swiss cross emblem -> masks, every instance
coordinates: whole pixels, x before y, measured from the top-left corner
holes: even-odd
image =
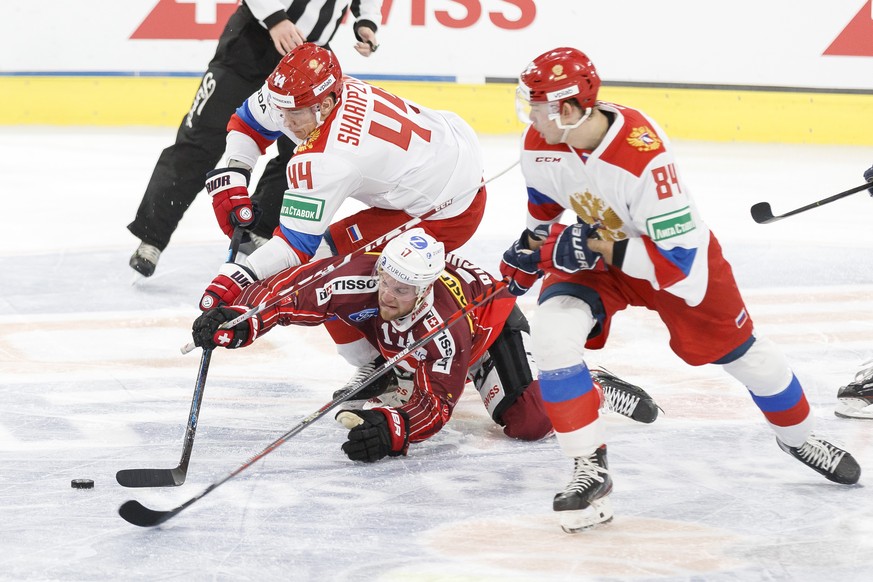
[[[862,8],[837,36],[824,52],[823,55],[838,56],[873,56],[873,0],[866,0]]]
[[[217,345],[225,346],[229,344],[233,336],[228,330],[223,330],[216,333],[214,337],[214,340]]]
[[[227,21],[237,8],[240,0],[160,0],[129,38],[138,40],[157,39],[213,40],[219,37]]]

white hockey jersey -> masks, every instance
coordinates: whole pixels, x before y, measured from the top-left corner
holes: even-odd
[[[710,232],[701,218],[679,173],[667,138],[654,121],[638,110],[600,101],[597,108],[612,116],[613,120],[601,144],[591,153],[576,151],[565,144],[549,145],[533,127],[528,127],[523,137],[521,165],[528,189],[528,210],[527,227],[532,229],[558,221],[566,209],[588,224],[600,223],[600,238],[616,241],[628,239],[621,270],[632,277],[648,281],[655,289],[663,289],[685,300],[688,305],[695,306],[701,302],[707,290]]]
[[[454,113],[425,108],[354,78],[345,77],[342,99],[320,126],[298,147],[287,168],[288,187],[281,210],[280,225],[283,236],[298,253],[312,257],[335,214],[347,198],[354,198],[371,207],[400,210],[416,217],[451,199],[451,203],[428,219],[435,220],[460,215],[469,207],[481,185],[484,164],[478,140],[472,128]],[[227,157],[252,162],[282,133],[294,139],[266,102],[266,84],[239,108],[229,124]]]

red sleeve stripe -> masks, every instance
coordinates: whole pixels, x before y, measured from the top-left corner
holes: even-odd
[[[230,119],[227,126],[227,131],[236,131],[244,134],[253,139],[259,148],[262,155],[266,153],[266,149],[274,142],[267,139],[247,124],[234,113]]]
[[[554,203],[536,204],[532,202],[528,202],[528,213],[536,220],[544,222],[551,222],[565,210],[561,205]]]

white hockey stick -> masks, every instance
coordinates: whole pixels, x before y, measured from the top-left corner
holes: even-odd
[[[350,263],[354,258],[373,250],[439,212],[449,206],[457,199],[462,198],[488,184],[507,173],[520,163],[518,159],[509,166],[497,174],[479,184],[475,188],[464,192],[459,196],[450,198],[435,207],[399,226],[376,239],[346,255],[339,262],[326,266],[298,282],[296,286],[290,286],[282,290],[268,301],[261,302],[236,318],[221,325],[218,329],[229,329],[264,311],[271,309],[283,301],[286,296],[299,291],[337,269]],[[180,348],[183,355],[193,351],[196,347],[192,341]]]

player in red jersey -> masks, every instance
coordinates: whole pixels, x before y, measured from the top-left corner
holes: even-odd
[[[496,283],[493,277],[461,257],[445,255],[443,245],[420,229],[413,229],[390,241],[381,254],[363,254],[328,274],[317,283],[290,294],[277,306],[226,330],[217,328],[274,296],[337,258],[291,268],[246,288],[236,304],[207,311],[193,325],[194,343],[205,348],[246,346],[278,324],[316,326],[334,316],[358,331],[362,337],[356,349],[369,348],[371,357],[393,357]],[[500,425],[508,436],[525,440],[541,439],[553,431],[544,409],[538,382],[533,378],[527,322],[510,294],[501,294],[472,311],[465,320],[440,333],[397,365],[396,373],[365,387],[361,396],[373,398],[359,410],[342,409],[336,418],[351,431],[343,449],[352,460],[372,461],[405,454],[409,444],[423,441],[437,433],[448,421],[468,379],[475,385],[491,418]],[[648,398],[643,407],[654,405]]]

